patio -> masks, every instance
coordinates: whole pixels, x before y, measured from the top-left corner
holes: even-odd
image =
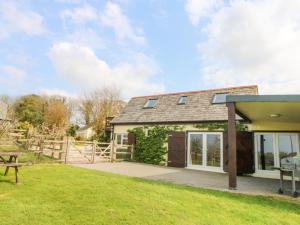
[[[228,95],[226,99],[228,110],[228,173],[229,189],[234,189],[238,188],[237,173],[237,132],[236,115],[238,115],[250,124],[250,129],[254,134],[256,147],[254,147],[255,156],[255,172],[266,175],[269,173],[275,173],[274,168],[278,168],[281,167],[281,160],[285,157],[295,154],[299,154],[299,135],[300,121],[299,117],[300,105],[300,95]],[[293,172],[299,177],[300,167],[295,163],[291,164]],[[291,140],[287,142],[280,141],[278,136],[283,137],[285,136]],[[270,137],[269,145],[266,136]],[[295,190],[295,195],[297,195],[297,190]],[[288,133],[292,133],[287,136]],[[294,136],[294,142],[292,140]]]
[[[228,190],[228,175],[224,173],[219,173],[185,169],[157,166],[139,163],[125,162],[120,162],[118,163],[108,163],[86,164],[72,164],[72,165],[85,168],[108,172],[129,176],[142,178],[154,180],[158,180],[187,185],[204,188],[241,193],[260,195],[275,195],[280,196],[277,192],[279,185],[279,180],[253,177],[247,176],[239,176],[237,180],[238,190]],[[298,188],[300,187],[300,182],[297,182]],[[290,185],[290,181],[289,183],[285,185]]]

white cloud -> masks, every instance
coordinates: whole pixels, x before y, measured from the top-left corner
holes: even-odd
[[[241,84],[258,84],[262,93],[300,93],[300,66],[299,62],[300,54],[300,1],[291,1],[287,4],[285,0],[254,0],[252,1],[231,1],[208,16],[208,22],[206,26],[201,28],[207,37],[207,39],[198,45],[202,61],[203,71],[202,83],[208,86],[223,86]]]
[[[99,35],[94,29],[90,28],[81,28],[83,29],[79,29],[71,33],[66,35],[64,39],[67,42],[72,42],[72,43],[90,47],[93,49],[105,49],[107,44],[107,41],[101,37]]]
[[[222,6],[223,5],[223,1],[221,0],[187,0],[186,2],[185,9],[187,12],[190,20],[193,25],[198,25],[200,21],[201,18],[209,16],[212,13],[218,8]]]
[[[26,75],[26,74],[23,70],[11,65],[5,65],[7,66],[2,66],[1,69],[2,72],[0,76],[0,84],[8,85],[8,86],[12,87],[16,87],[25,79]]]
[[[82,0],[55,0],[60,3],[73,4],[77,4],[82,2]]]
[[[79,97],[76,94],[70,93],[65,90],[61,89],[54,89],[44,88],[40,88],[38,92],[43,95],[50,96],[60,96],[76,99]]]
[[[96,9],[91,6],[86,4],[84,6],[72,9],[67,9],[63,10],[60,14],[61,18],[65,20],[70,19],[73,23],[78,24],[84,24],[88,22],[94,21],[98,19],[98,15],[97,14]]]
[[[106,41],[100,36],[100,32],[92,26],[99,23],[99,15],[96,9],[92,5],[85,4],[85,5],[71,9],[66,9],[60,12],[60,16],[63,21],[64,26],[66,31],[67,31],[61,41],[70,42],[77,44],[88,46],[94,49],[102,49],[106,47]]]
[[[130,20],[124,15],[119,5],[115,3],[113,3],[109,1],[106,5],[104,11],[100,16],[100,19],[103,26],[112,27],[118,39],[123,40],[127,39],[139,44],[143,44],[145,43],[145,39],[143,35],[141,34],[141,30],[139,29],[134,28],[131,24]]]
[[[12,1],[0,1],[0,38],[5,38],[16,32],[23,32],[29,35],[40,35],[45,33],[46,29],[43,24],[43,17],[39,14],[35,12],[30,9],[25,7],[19,3]]]
[[[127,98],[136,95],[147,94],[155,92],[160,92],[164,90],[164,86],[159,83],[154,83],[149,80],[158,72],[158,68],[156,64],[152,59],[141,53],[140,54],[136,54],[132,57],[132,62],[125,62],[115,66],[111,66],[103,60],[97,57],[93,50],[84,46],[66,42],[61,42],[53,45],[50,50],[50,58],[60,76],[71,83],[80,87],[82,91],[95,88],[107,86],[115,86],[121,89],[123,95]]]
[[[9,75],[13,78],[17,80],[20,80],[24,78],[25,77],[25,73],[24,71],[13,66],[7,65],[8,66],[3,66],[2,68],[3,72],[8,74]]]

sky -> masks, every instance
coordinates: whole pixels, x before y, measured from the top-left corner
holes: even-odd
[[[47,0],[0,0],[0,93],[15,96],[33,93],[42,94],[59,94],[69,96],[78,96],[98,88],[110,86],[120,89],[123,97],[127,99],[133,96],[243,85],[258,84],[260,94],[300,94],[300,0],[253,0]]]

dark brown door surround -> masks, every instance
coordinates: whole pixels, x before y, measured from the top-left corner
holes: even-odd
[[[170,132],[168,138],[168,163],[167,165],[171,167],[179,167],[183,168],[186,167],[186,133],[184,132]]]
[[[254,155],[254,141],[253,134],[252,132],[242,131],[238,131],[236,135],[237,155],[236,154],[237,160],[237,173],[238,175],[245,174],[251,174],[255,172]],[[224,131],[223,138],[223,142],[224,146],[223,151],[223,167],[225,172],[228,172],[228,133]]]

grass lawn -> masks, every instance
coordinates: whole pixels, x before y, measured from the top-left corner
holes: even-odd
[[[14,185],[12,171],[8,177],[0,176],[0,225],[8,224],[15,225],[21,224],[28,225],[34,224],[39,225],[48,224],[54,225],[73,224],[84,225],[93,224],[97,225],[104,224],[119,225],[117,224],[144,225],[148,224],[159,225],[176,224],[180,225],[191,224],[282,224],[300,224],[300,201],[292,199],[288,200],[267,197],[251,196],[214,191],[172,184],[133,178],[64,165],[50,164],[40,164],[32,166],[21,168],[21,178],[24,182],[20,185]]]
[[[38,156],[38,155],[32,152],[24,150],[22,147],[16,145],[13,145],[9,146],[0,146],[0,151],[20,151],[24,153],[19,157],[18,158],[20,162],[25,161],[29,161],[33,162],[42,161],[46,162],[47,161],[54,161],[54,159],[50,157],[45,155],[41,155],[39,159]],[[7,159],[10,157],[5,157],[3,158]]]

